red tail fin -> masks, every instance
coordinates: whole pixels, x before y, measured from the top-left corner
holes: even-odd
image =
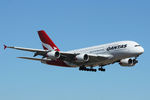
[[[54,43],[49,37],[44,30],[39,30],[41,31],[38,31],[39,36],[41,41],[42,41],[42,45],[45,50],[51,50],[60,51],[56,45]]]

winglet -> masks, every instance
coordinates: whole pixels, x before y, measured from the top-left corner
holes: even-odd
[[[4,44],[4,51],[7,47],[6,44],[5,46]]]

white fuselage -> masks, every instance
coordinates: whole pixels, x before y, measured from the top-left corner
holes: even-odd
[[[105,71],[106,70],[102,68],[103,66],[117,62],[122,66],[133,66],[137,63],[138,63],[137,57],[143,53],[144,51],[144,49],[137,43],[133,41],[122,41],[110,43],[102,45],[94,46],[86,48],[78,49],[65,52],[60,50],[54,43],[46,33],[44,30],[40,30],[39,32],[38,30],[38,34],[42,43],[43,49],[39,49],[27,48],[22,47],[8,46],[4,45],[4,49],[8,48],[25,51],[31,52],[35,53],[33,57],[18,57],[18,58],[30,60],[39,61],[45,64],[58,66],[67,67],[79,67],[79,70],[86,71],[95,71],[96,73],[96,69],[93,69],[93,67],[97,66],[101,67],[97,70],[101,71]],[[40,56],[42,56],[42,58],[34,58],[39,55]],[[86,68],[86,67],[90,67],[91,68]],[[136,57],[134,58],[131,57]]]
[[[95,63],[90,62],[85,65],[86,66],[96,66],[100,65],[101,66],[109,64],[111,64],[125,58],[136,57],[137,57],[144,52],[144,49],[137,43],[133,41],[118,41],[120,42],[115,42],[107,44],[95,46],[90,47],[86,48],[79,49],[68,51],[69,52],[74,53],[89,54],[93,54],[97,55],[100,54],[104,54],[108,55],[106,54],[112,55],[112,58],[109,59],[102,62],[97,61],[97,63],[93,62]],[[79,66],[68,62],[65,62],[68,64],[73,67],[76,67]]]

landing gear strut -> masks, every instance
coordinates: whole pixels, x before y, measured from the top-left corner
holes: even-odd
[[[99,66],[101,67],[97,70],[105,72],[105,68],[104,70],[103,66]]]
[[[91,71],[96,72],[98,70],[94,69],[92,68],[94,67],[88,68],[84,67],[86,66],[82,66],[78,68],[80,69],[78,70],[83,71]]]

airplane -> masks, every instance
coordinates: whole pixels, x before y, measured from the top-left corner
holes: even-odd
[[[43,47],[43,49],[36,49],[19,47],[9,46],[4,45],[4,49],[8,48],[26,51],[32,52],[34,53],[33,57],[16,57],[18,58],[31,60],[40,61],[40,62],[45,64],[58,66],[65,67],[75,68],[78,67],[80,71],[89,71],[96,72],[97,70],[97,69],[92,68],[97,66],[99,67],[98,70],[104,72],[105,70],[104,66],[111,64],[118,63],[122,66],[127,67],[131,67],[137,64],[138,62],[137,58],[142,54],[144,53],[144,48],[137,43],[138,42],[130,41],[122,41],[105,44],[96,46],[89,47],[87,48],[77,49],[69,51],[60,51],[60,50],[54,43],[44,30],[41,30],[37,32],[39,36]],[[40,58],[34,58],[37,56],[43,56]]]

